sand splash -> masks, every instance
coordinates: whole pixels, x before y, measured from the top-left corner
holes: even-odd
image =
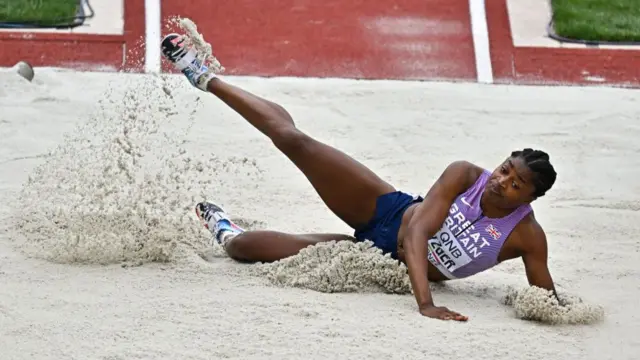
[[[526,320],[530,320],[554,325],[565,324],[591,324],[599,322],[604,319],[604,309],[600,306],[587,303],[577,296],[559,293],[560,303],[556,298],[552,296],[552,292],[538,287],[533,286],[518,290],[514,288],[509,288],[507,294],[503,299],[503,303],[514,308],[516,317]]]
[[[411,284],[405,265],[384,255],[368,241],[356,243],[345,241],[332,241],[305,248],[298,254],[276,262],[252,265],[254,274],[263,277],[276,286],[304,288],[327,293],[340,292],[378,292],[402,294],[412,294]],[[574,295],[563,293],[559,295],[561,303],[551,296],[551,292],[537,287],[528,287],[518,290],[509,286],[506,296],[501,299],[503,304],[513,308],[517,318],[555,325],[567,324],[572,325],[597,323],[604,319],[604,310],[601,306],[589,304],[579,297]],[[432,286],[433,295],[438,296],[437,286]]]
[[[46,161],[35,169],[22,189],[15,205],[15,230],[11,235],[27,253],[55,262],[66,263],[96,263],[172,261],[181,249],[199,253],[210,247],[211,235],[197,223],[193,212],[193,204],[210,196],[221,180],[215,175],[223,170],[227,174],[241,173],[259,177],[256,163],[248,159],[220,158],[211,154],[197,154],[191,158],[182,141],[194,123],[194,115],[199,107],[199,98],[179,104],[171,94],[170,87],[162,77],[149,77],[141,82],[134,76],[124,94],[110,90],[98,104],[98,111],[72,133],[67,135],[61,145],[50,153]]]
[[[54,262],[71,263],[97,263],[167,261],[175,260],[181,249],[202,255],[211,251],[211,235],[198,224],[193,213],[194,203],[210,198],[213,189],[219,188],[225,177],[241,174],[259,180],[261,171],[253,160],[244,158],[220,158],[211,154],[188,154],[183,142],[193,126],[200,103],[200,97],[193,96],[193,103],[175,100],[166,76],[145,77],[142,82],[132,79],[123,96],[111,88],[98,103],[98,111],[73,133],[66,136],[63,144],[49,154],[47,161],[36,169],[24,186],[15,204],[15,223],[13,236],[25,251]],[[215,73],[225,70],[212,53],[211,45],[206,43],[190,19],[173,18],[170,22],[179,25],[187,34],[187,40],[199,49]]]
[[[380,250],[372,246],[371,242],[330,241],[318,244],[304,249],[295,255],[276,262],[254,265],[254,269],[257,274],[265,277],[272,283],[279,286],[301,287],[323,292],[362,292],[411,293],[411,287],[405,266],[388,256],[383,256]]]

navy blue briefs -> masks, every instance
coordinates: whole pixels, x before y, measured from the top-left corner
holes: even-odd
[[[374,216],[367,225],[355,231],[354,236],[357,240],[361,241],[368,240],[373,242],[376,247],[381,249],[384,254],[390,253],[392,258],[398,259],[398,232],[401,226],[403,214],[408,207],[414,203],[423,201],[422,197],[412,195],[398,191],[379,196],[376,201],[376,207]]]

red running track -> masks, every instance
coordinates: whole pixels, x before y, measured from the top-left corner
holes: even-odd
[[[4,30],[0,32],[0,66],[12,66],[19,61],[27,61],[34,66],[51,66],[87,70],[143,71],[144,67],[145,39],[145,0],[124,0],[124,33],[120,35],[104,35],[61,33],[20,32]]]
[[[520,46],[514,46],[510,26],[507,0],[486,0],[486,7],[492,64],[495,82],[509,84],[537,84],[548,85],[552,84],[611,85],[631,87],[640,87],[640,50],[634,50],[587,48],[555,48]]]
[[[171,16],[187,17],[195,22],[206,41],[212,44],[216,56],[227,70],[226,74],[268,76],[341,77],[367,79],[418,79],[475,80],[476,74],[468,4],[468,0],[395,0],[383,1],[361,0],[274,0],[266,1],[242,0],[211,2],[200,0],[163,0],[162,5],[162,17],[165,25]]]
[[[392,0],[386,1],[340,0],[240,0],[212,3],[207,0],[162,0],[161,5],[165,25],[172,16],[188,17],[195,21],[205,38],[214,45],[215,53],[227,69],[227,74],[266,76],[340,77],[371,79],[403,79],[476,81],[476,74],[469,13],[468,0]],[[506,0],[486,0],[491,59],[495,82],[511,84],[601,84],[640,87],[640,50],[620,50],[517,47],[513,45]],[[145,51],[145,0],[125,0],[125,30],[123,35],[90,35],[29,33],[0,31],[0,66],[11,66],[23,59],[37,66],[57,66],[77,69],[143,71]],[[172,70],[165,61],[164,70]],[[172,29],[163,28],[164,33]]]

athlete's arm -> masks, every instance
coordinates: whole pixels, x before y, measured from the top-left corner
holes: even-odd
[[[467,320],[464,316],[444,308],[435,306],[430,292],[428,279],[427,240],[436,234],[444,222],[451,206],[457,196],[466,190],[469,184],[469,174],[474,165],[463,161],[458,161],[449,165],[428,192],[423,202],[417,206],[408,226],[403,241],[404,252],[413,291],[421,313],[426,316],[443,319]]]
[[[528,244],[522,256],[528,281],[530,286],[536,286],[551,291],[557,297],[555,286],[548,267],[548,249],[546,235],[542,228],[535,220],[531,220],[530,223],[523,227],[520,235],[523,244]]]

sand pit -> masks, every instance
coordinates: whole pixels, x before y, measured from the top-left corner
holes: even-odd
[[[633,333],[640,329],[636,297],[640,294],[637,233],[640,203],[637,109],[639,94],[621,89],[517,87],[413,82],[234,78],[228,80],[283,104],[304,130],[356,157],[399,188],[423,194],[450,160],[467,159],[491,168],[512,150],[526,146],[542,147],[550,153],[559,174],[557,186],[535,205],[537,216],[549,233],[550,269],[570,309],[552,311],[554,303],[538,307],[544,297],[535,289],[527,289],[522,263],[516,260],[465,281],[433,286],[435,301],[471,317],[467,324],[429,320],[418,315],[403,267],[362,244],[326,244],[275,264],[249,265],[235,263],[216,247],[194,217],[192,205],[203,197],[218,202],[247,227],[300,232],[351,232],[325,208],[303,176],[265,138],[212,97],[194,90],[179,76],[164,77],[86,73],[41,69],[31,84],[15,74],[0,73],[0,190],[2,195],[0,245],[0,345],[3,359],[156,359],[160,358],[317,359],[323,358],[554,359],[633,359],[640,345]]]

